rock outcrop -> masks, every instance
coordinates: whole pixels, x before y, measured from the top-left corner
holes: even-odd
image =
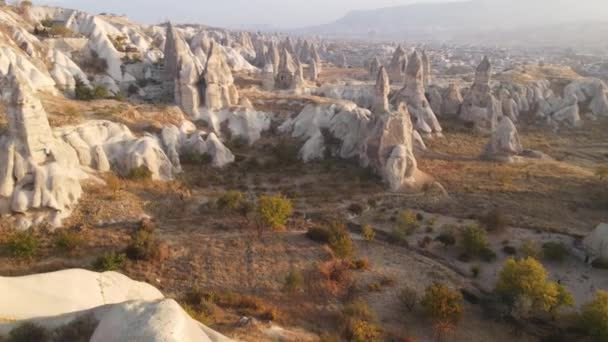
[[[6,76],[2,81],[2,99],[7,111],[9,129],[8,134],[0,137],[0,157],[3,161],[0,165],[0,214],[15,213],[25,214],[32,209],[40,210],[40,217],[48,219],[53,226],[59,226],[62,220],[69,215],[82,193],[80,180],[86,176],[81,172],[77,154],[68,144],[54,137],[41,103],[34,95],[34,91],[19,70],[11,65]],[[22,227],[27,228],[30,224],[23,220]]]
[[[421,58],[416,51],[409,57],[406,73],[406,81],[405,85],[394,97],[391,102],[397,107],[400,103],[404,102],[407,106],[416,130],[424,137],[442,136],[442,128],[425,95],[423,80],[423,67]]]
[[[377,77],[378,73],[379,70],[382,65],[378,57],[374,57],[369,64],[369,69],[368,69],[370,77],[375,78]]]
[[[166,83],[166,87],[173,91],[175,102],[186,113],[192,117],[197,117],[201,101],[201,95],[199,88],[200,77],[203,71],[201,63],[192,52],[184,39],[178,31],[169,23],[167,29],[165,48],[165,70],[164,79]]]
[[[387,68],[387,72],[390,78],[394,82],[399,83],[403,82],[405,75],[406,70],[408,63],[408,59],[407,52],[399,45],[394,52],[391,60]]]
[[[460,89],[456,84],[452,83],[448,87],[444,92],[442,98],[442,105],[440,115],[452,116],[459,115],[463,101],[462,95]]]
[[[508,116],[501,117],[496,129],[493,133],[489,142],[484,149],[483,156],[486,159],[503,162],[512,162],[517,161],[519,156],[523,153],[523,149],[520,140],[518,132],[516,127]]]
[[[291,54],[286,48],[281,51],[280,62],[275,78],[275,88],[281,90],[294,89],[294,85],[296,84],[296,75],[299,71],[299,66],[294,60]]]
[[[492,94],[490,84],[491,72],[492,68],[488,58],[485,56],[476,71],[474,83],[464,98],[460,113],[460,118],[465,121],[473,123],[479,129],[489,131],[493,131],[496,126],[497,120],[501,113],[502,105]]]
[[[376,78],[376,83],[374,89],[374,98],[372,110],[373,113],[383,113],[389,111],[389,105],[388,96],[390,92],[390,81],[387,73],[384,67],[380,65]]]
[[[212,111],[237,105],[239,101],[239,94],[234,84],[234,80],[230,68],[227,63],[225,57],[222,47],[217,44],[212,44],[208,54],[207,63],[202,77],[203,79],[202,92],[204,95],[204,99],[203,103],[207,109]]]
[[[71,269],[51,273],[39,274],[20,277],[0,277],[0,301],[4,304],[0,309],[0,317],[10,317],[11,321],[0,323],[0,337],[6,337],[11,330],[27,321],[51,330],[78,320],[89,319],[96,325],[89,340],[94,342],[113,341],[188,342],[229,342],[229,339],[192,319],[174,300],[165,298],[160,291],[150,285],[134,281],[119,273],[113,272],[98,273],[79,269]]]
[[[431,62],[430,58],[427,54],[426,51],[423,50],[421,58],[423,67],[423,82],[425,89],[430,87],[432,79],[431,72]]]

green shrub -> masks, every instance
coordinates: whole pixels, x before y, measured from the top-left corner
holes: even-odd
[[[446,247],[455,245],[456,241],[456,239],[453,233],[449,232],[444,232],[437,236],[435,240],[440,242],[441,243]]]
[[[233,190],[224,192],[216,201],[218,208],[222,210],[226,209],[231,210],[238,210],[242,205],[245,201],[245,197],[243,193],[239,191]]]
[[[448,286],[439,283],[435,283],[425,289],[425,293],[421,301],[421,303],[428,315],[434,320],[440,322],[448,322],[454,324],[460,320],[463,311],[462,302],[462,295],[458,292],[449,288]]]
[[[54,24],[50,27],[49,34],[52,36],[69,37],[74,35],[74,32],[65,26],[58,24]]]
[[[139,229],[133,234],[132,234],[130,243],[126,250],[126,255],[129,259],[134,260],[146,260],[148,261],[153,259],[157,256],[158,252],[158,244],[154,232],[150,230],[144,229]]]
[[[375,236],[375,231],[373,227],[371,225],[367,224],[368,225],[364,225],[362,229],[362,235],[365,241],[370,242],[374,240]]]
[[[495,253],[491,250],[487,241],[487,234],[485,230],[478,226],[473,225],[465,227],[462,233],[462,243],[465,253],[466,253],[472,256],[480,257],[487,261],[490,261],[496,258]]]
[[[25,323],[21,324],[9,332],[8,342],[51,342],[51,337],[49,331],[43,327],[30,322]]]
[[[96,99],[103,99],[109,97],[109,93],[108,89],[102,86],[95,86],[93,90],[93,98]]]
[[[107,63],[106,59],[100,57],[95,51],[91,51],[91,55],[87,58],[82,61],[80,65],[85,72],[95,74],[102,74],[106,72],[108,67],[108,63]]]
[[[543,244],[542,248],[544,257],[552,261],[561,262],[570,254],[568,247],[562,242],[548,242]]]
[[[350,342],[366,342],[381,341],[382,330],[378,327],[376,323],[371,322],[359,319],[352,319],[349,323],[347,336],[348,334]]]
[[[47,16],[46,18],[40,21],[40,25],[46,28],[51,28],[53,24],[53,19]]]
[[[343,224],[336,221],[330,222],[329,229],[330,234],[329,245],[330,247],[338,258],[345,259],[351,257],[354,249],[351,237]]]
[[[127,176],[128,179],[136,181],[144,181],[152,179],[152,173],[145,165],[141,165],[141,166],[134,168],[130,170]]]
[[[412,312],[419,300],[419,298],[417,293],[413,288],[407,287],[403,287],[398,294],[398,299],[403,306],[406,310]]]
[[[509,221],[502,211],[498,207],[489,212],[480,219],[480,221],[488,230],[493,231],[497,231],[505,229],[509,225]]]
[[[599,341],[604,341],[608,340],[608,291],[598,290],[594,298],[582,306],[578,325],[586,334],[595,338]]]
[[[76,77],[75,78],[75,97],[77,100],[88,101],[92,100],[94,98],[92,89],[84,83],[82,79],[81,80],[78,76]]]
[[[54,244],[56,248],[64,252],[70,252],[78,248],[83,244],[84,240],[81,235],[75,232],[67,230],[63,230],[58,232],[55,238]]]
[[[38,250],[39,245],[39,241],[37,237],[31,232],[16,232],[10,235],[6,243],[6,248],[11,256],[22,258],[30,258],[34,257]]]
[[[291,215],[293,210],[291,200],[279,194],[276,194],[271,196],[267,195],[261,196],[258,201],[257,213],[262,222],[262,224],[269,227],[274,230],[281,230]]]
[[[94,266],[95,269],[101,272],[110,271],[115,271],[120,269],[124,264],[126,260],[126,255],[123,253],[116,253],[116,251],[112,251],[101,256],[95,261]]]
[[[522,243],[519,250],[523,258],[531,257],[537,259],[539,259],[541,254],[540,248],[538,246],[533,240],[527,240]]]
[[[284,289],[289,293],[293,293],[297,291],[302,288],[303,282],[303,277],[300,271],[294,268],[292,268],[286,276],[285,278],[284,285]]]
[[[327,228],[321,227],[310,227],[306,233],[306,237],[316,242],[323,243],[329,243],[331,237],[331,233],[330,232]]]
[[[407,210],[402,210],[398,213],[397,218],[397,228],[401,231],[405,233],[406,235],[410,235],[420,229],[420,222],[412,211],[405,209]]]

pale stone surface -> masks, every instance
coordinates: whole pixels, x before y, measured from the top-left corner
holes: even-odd
[[[226,61],[224,52],[221,46],[217,44],[212,44],[203,76],[204,82],[204,104],[208,110],[217,110],[228,107],[233,106],[238,104],[239,97],[238,92],[234,84],[232,73]]]
[[[476,71],[474,83],[464,98],[460,113],[460,118],[465,121],[474,123],[479,129],[493,131],[496,125],[497,120],[501,113],[502,105],[492,94],[490,86],[490,80],[492,68],[488,58],[485,56]]]
[[[517,129],[514,124],[508,116],[503,116],[500,120],[496,129],[492,134],[490,141],[486,146],[483,155],[487,159],[505,162],[512,162],[517,160],[517,156],[522,154],[523,150]]]
[[[589,262],[592,262],[596,260],[608,261],[608,224],[604,223],[600,223],[594,230],[583,239],[583,245],[586,253],[589,257]]]
[[[390,81],[388,77],[387,73],[384,67],[380,66],[376,77],[376,82],[374,90],[374,101],[372,109],[372,112],[377,113],[383,113],[389,110],[388,96],[390,92]]]
[[[280,57],[280,63],[277,70],[275,80],[275,88],[281,90],[293,89],[293,87],[296,81],[296,74],[298,71],[298,66],[294,60],[288,49],[282,49]]]
[[[408,59],[407,52],[399,44],[394,52],[391,60],[388,66],[387,71],[389,77],[393,82],[400,83],[404,81],[405,74],[408,63]]]
[[[405,85],[395,96],[391,101],[396,107],[401,103],[405,103],[411,116],[415,129],[424,137],[442,136],[442,128],[425,95],[423,80],[423,69],[422,60],[416,51],[409,57],[406,72],[406,81]]]
[[[18,277],[0,277],[0,301],[4,304],[0,308],[0,317],[11,320],[0,324],[0,336],[6,336],[10,330],[25,321],[31,321],[41,326],[51,329],[61,326],[81,317],[90,316],[99,322],[90,341],[162,341],[189,342],[210,341],[217,342],[230,340],[225,337],[195,321],[186,314],[174,300],[164,298],[161,292],[149,284],[134,281],[117,272],[98,273],[79,269],[71,269],[56,272]]]
[[[372,79],[377,77],[379,70],[382,65],[380,61],[377,56],[373,58],[369,64],[369,74]]]

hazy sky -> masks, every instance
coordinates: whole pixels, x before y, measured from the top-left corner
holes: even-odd
[[[80,9],[95,13],[106,12],[120,14],[126,14],[131,18],[137,21],[149,23],[154,23],[169,19],[178,22],[186,22],[199,23],[216,26],[236,26],[269,25],[289,28],[328,23],[339,18],[351,10],[376,8],[400,5],[417,2],[435,2],[439,0],[34,0],[34,4],[47,4]]]

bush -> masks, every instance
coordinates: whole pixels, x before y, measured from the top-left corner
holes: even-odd
[[[538,246],[534,241],[530,240],[526,240],[521,245],[519,250],[522,257],[526,258],[530,257],[532,258],[539,259],[541,254],[541,252]]]
[[[507,245],[502,248],[503,252],[508,255],[515,255],[517,252],[516,248],[512,246]]]
[[[435,238],[435,240],[440,242],[441,243],[446,247],[455,245],[456,241],[456,239],[453,233],[451,232],[444,232]]]
[[[573,301],[572,297],[564,287],[557,283],[547,281],[547,274],[542,264],[533,258],[530,257],[518,260],[510,258],[505,262],[500,272],[496,286],[496,292],[512,305],[518,302],[526,301],[530,301],[530,308],[534,308],[542,312],[551,312],[561,306],[566,305],[572,305]]]
[[[348,329],[348,333],[349,341],[354,342],[367,342],[380,341],[382,331],[375,323],[359,319],[353,319],[349,322]]]
[[[62,230],[56,235],[54,243],[56,248],[64,252],[69,252],[73,251],[78,248],[83,244],[84,240],[80,234],[75,232],[66,230]]]
[[[419,300],[419,298],[417,293],[413,288],[407,287],[403,287],[400,291],[398,295],[398,299],[403,306],[406,310],[412,312]]]
[[[352,255],[354,250],[352,240],[344,225],[336,221],[330,223],[329,230],[330,234],[329,245],[337,257],[343,259],[350,258]]]
[[[144,181],[151,180],[153,175],[151,171],[144,165],[142,165],[135,168],[131,169],[127,175],[127,178],[134,181]]]
[[[258,201],[257,213],[263,225],[269,227],[274,230],[282,230],[288,218],[292,215],[293,209],[291,200],[279,194],[276,194],[271,196],[267,195],[262,195]]]
[[[53,24],[53,19],[47,16],[46,18],[40,21],[40,25],[46,28],[51,28]]]
[[[238,210],[242,205],[245,200],[245,196],[242,192],[234,190],[224,192],[216,201],[218,208],[222,210],[226,209],[231,210]]]
[[[62,25],[58,24],[53,24],[50,29],[48,33],[52,36],[56,36],[65,37],[73,36],[74,32],[68,28]]]
[[[595,338],[599,341],[604,341],[608,340],[608,291],[598,290],[593,299],[582,306],[578,325],[586,334]]]
[[[369,259],[365,258],[358,258],[360,259],[355,259],[351,264],[351,268],[355,270],[362,271],[367,269],[371,266],[370,265]]]
[[[306,237],[316,242],[323,243],[329,243],[331,235],[331,234],[327,228],[319,227],[310,227],[306,233]]]
[[[39,241],[32,232],[16,232],[10,235],[6,243],[6,248],[10,255],[21,258],[30,258],[34,257],[38,250],[39,245]]]
[[[364,225],[362,229],[362,235],[365,241],[370,242],[374,240],[375,236],[375,231],[373,227],[371,225],[367,224],[368,225]]]
[[[502,211],[498,207],[489,212],[480,219],[480,221],[488,230],[492,231],[496,231],[505,229],[509,224],[508,220]]]
[[[103,99],[109,97],[109,93],[106,87],[101,86],[97,86],[93,88],[85,84],[83,80],[77,77],[75,79],[75,99],[83,101],[90,101],[96,99]]]
[[[412,234],[420,228],[420,222],[412,211],[408,210],[401,210],[397,216],[397,228],[401,231],[408,235]]]
[[[462,243],[465,253],[474,256],[480,257],[487,261],[491,261],[496,257],[494,252],[490,249],[487,240],[487,234],[484,229],[474,225],[472,225],[465,228],[462,233]]]
[[[109,93],[108,89],[103,86],[95,86],[93,90],[93,98],[96,99],[102,99],[107,98],[109,97]]]
[[[425,288],[425,293],[421,301],[422,306],[430,317],[434,320],[440,322],[445,322],[455,324],[460,320],[463,311],[462,302],[462,295],[458,292],[449,288],[448,286],[439,283],[435,283]]]
[[[42,327],[33,323],[28,322],[21,324],[9,332],[9,337],[8,342],[44,342],[51,341],[50,335],[49,331]]]
[[[542,248],[544,257],[552,261],[561,262],[570,254],[568,247],[562,242],[548,242],[543,244]]]
[[[357,203],[353,203],[348,207],[348,211],[357,216],[362,214],[364,210],[363,206],[361,204]]]
[[[158,243],[155,235],[153,231],[139,228],[134,234],[132,234],[130,243],[126,250],[126,255],[129,259],[134,260],[153,260],[158,254]]]
[[[287,166],[295,164],[299,162],[298,158],[299,154],[299,146],[291,140],[287,139],[281,139],[274,147],[272,151],[277,164],[280,166]]]
[[[101,256],[95,261],[94,266],[95,269],[101,272],[110,271],[115,271],[120,269],[124,264],[126,260],[126,255],[123,253],[116,253],[116,251],[112,251]]]
[[[81,62],[81,66],[83,71],[94,74],[102,74],[106,72],[108,67],[108,63],[104,58],[100,58],[98,54],[94,51],[91,51],[91,55],[86,59]]]
[[[302,275],[298,269],[292,268],[286,276],[285,278],[284,287],[287,292],[292,293],[296,292],[297,291],[302,288],[303,283],[303,279]]]

